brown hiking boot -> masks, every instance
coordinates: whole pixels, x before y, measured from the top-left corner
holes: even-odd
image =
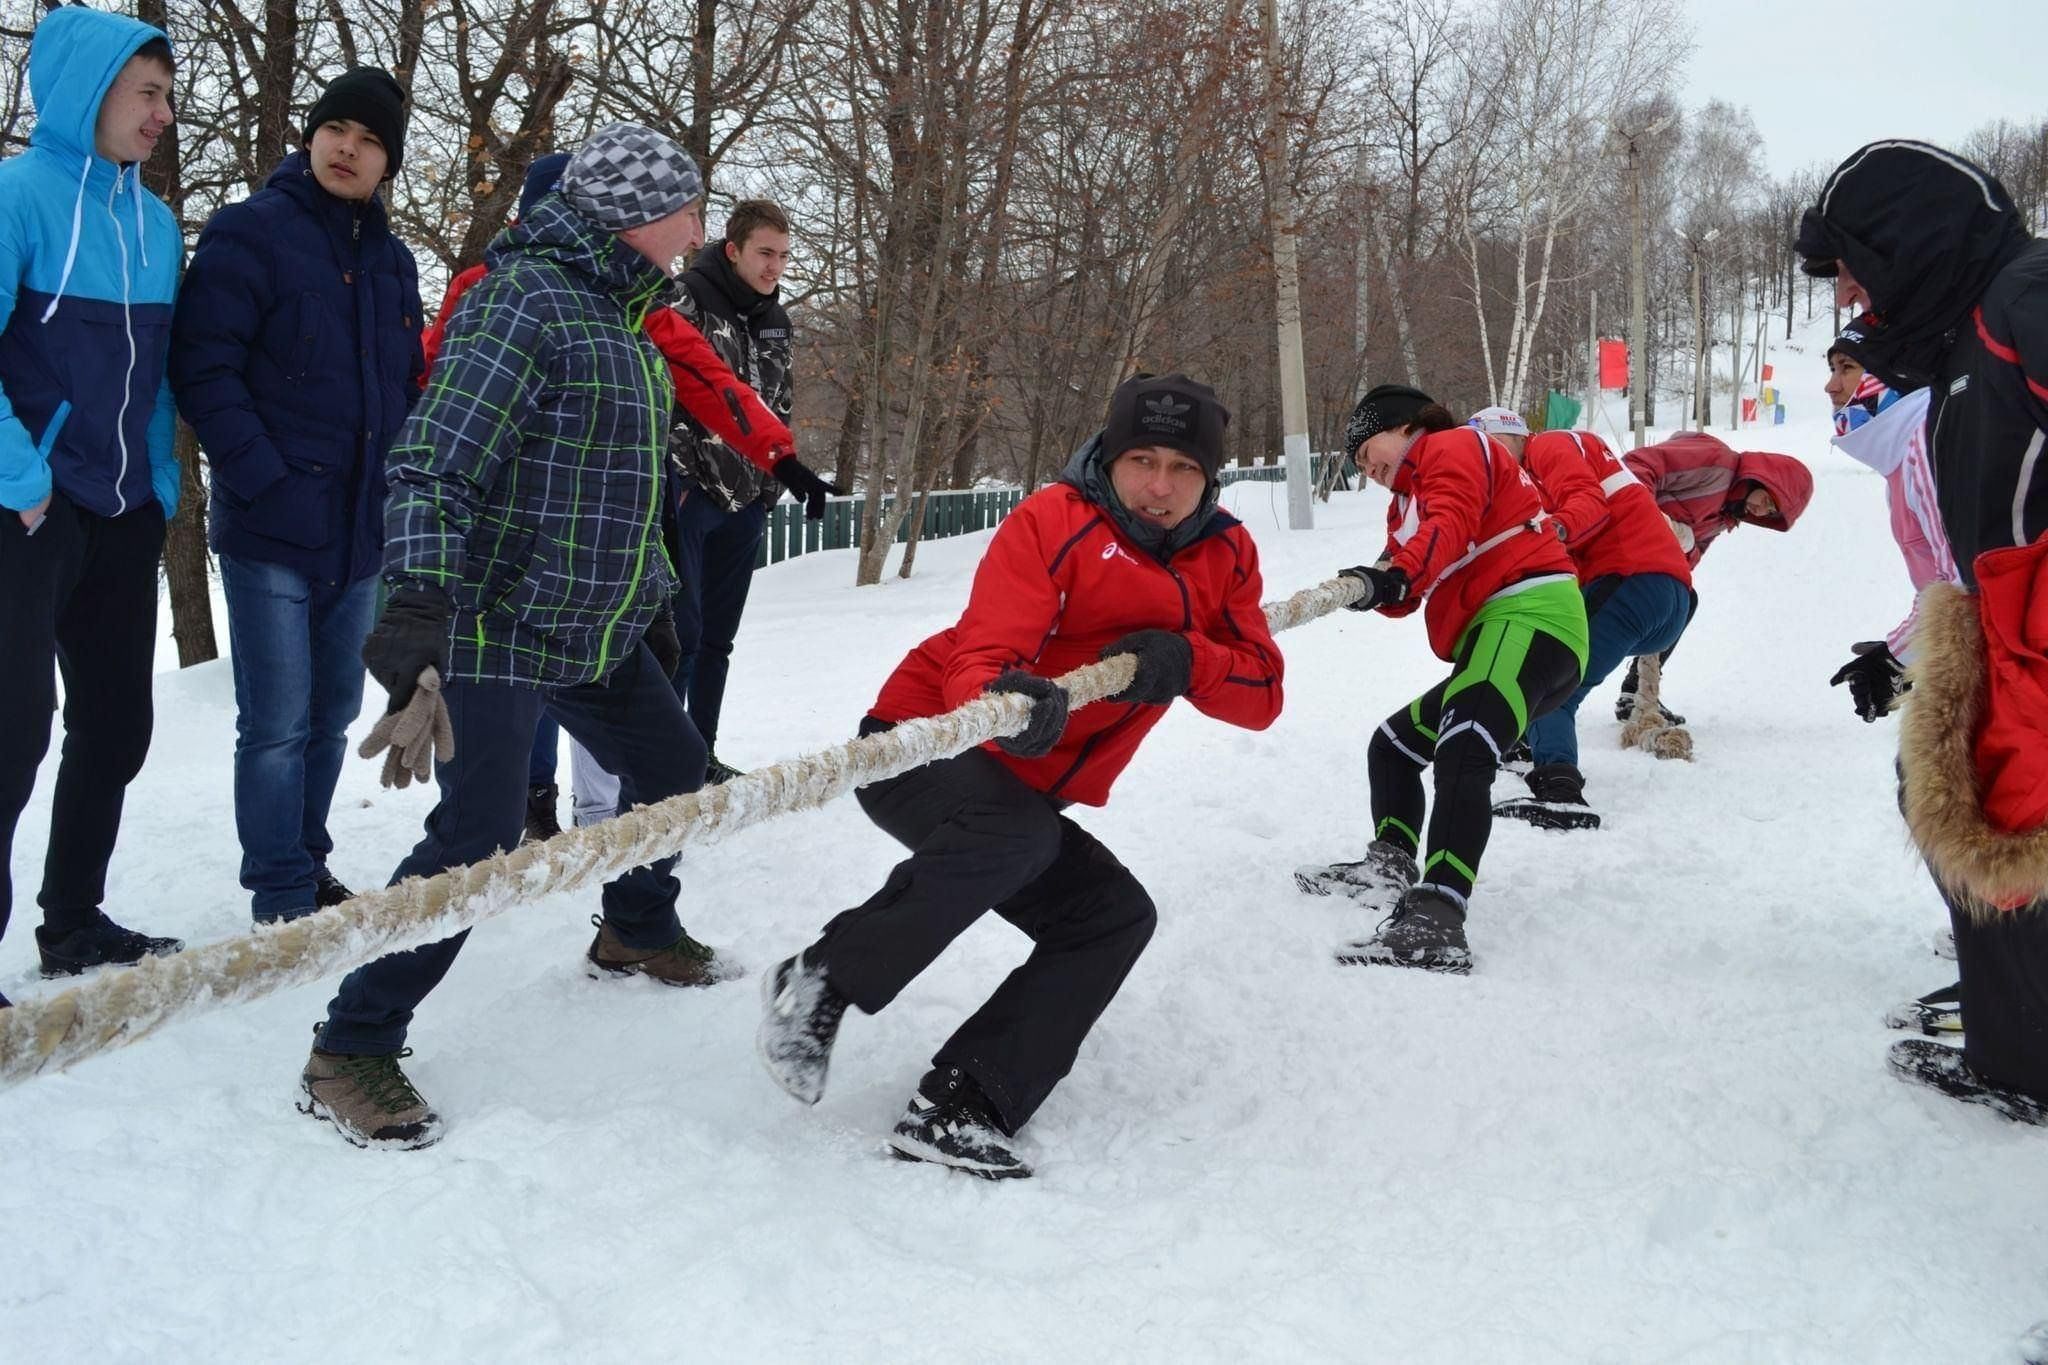
[[[735,965],[719,958],[713,949],[684,933],[674,944],[652,949],[633,948],[623,944],[601,915],[591,917],[598,930],[587,955],[593,977],[641,975],[670,986],[703,987],[740,976],[743,972]]]
[[[302,1075],[300,1112],[331,1122],[344,1139],[359,1147],[415,1150],[433,1145],[441,1136],[442,1122],[412,1085],[398,1063],[412,1054],[410,1048],[389,1055],[361,1056],[327,1052],[315,1046]]]

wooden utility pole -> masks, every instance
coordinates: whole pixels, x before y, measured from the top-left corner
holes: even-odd
[[[1281,70],[1283,54],[1275,0],[1262,0],[1265,43],[1270,226],[1276,282],[1276,308],[1283,432],[1290,529],[1313,529],[1313,513],[1303,349],[1300,318],[1297,236],[1294,201],[1289,178],[1285,83]]]
[[[1646,443],[1647,328],[1646,227],[1642,201],[1639,142],[1660,133],[1677,116],[1670,114],[1634,134],[1616,126],[1614,132],[1626,145],[1631,228],[1631,303],[1628,341],[1630,416],[1633,445],[1640,447]]]

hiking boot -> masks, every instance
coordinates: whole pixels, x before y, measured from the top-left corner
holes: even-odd
[[[338,1133],[355,1147],[415,1150],[433,1145],[441,1137],[442,1121],[424,1101],[400,1067],[400,1062],[412,1055],[411,1048],[380,1056],[358,1056],[324,1051],[316,1045],[302,1074],[300,1112],[333,1124]]]
[[[1540,828],[1563,830],[1600,827],[1600,816],[1586,804],[1583,793],[1584,777],[1574,764],[1551,763],[1534,766],[1525,779],[1531,793],[1530,798],[1510,798],[1493,805],[1494,815],[1522,820]]]
[[[746,774],[742,771],[725,764],[714,754],[708,754],[705,785],[710,786],[719,785]]]
[[[1885,1014],[1884,1022],[1888,1028],[1918,1031],[1930,1037],[1957,1036],[1964,1031],[1960,1005],[1960,982],[1896,1006]]]
[[[324,867],[315,876],[315,904],[322,909],[338,906],[354,898],[355,893]]]
[[[35,932],[41,963],[41,975],[46,978],[77,975],[103,965],[132,965],[146,956],[166,956],[180,951],[185,945],[177,938],[149,936],[123,927],[97,911],[94,921],[55,940],[49,937],[47,928],[39,926]]]
[[[2011,1121],[2048,1127],[2048,1098],[2000,1086],[1983,1077],[1966,1063],[1962,1050],[1923,1039],[1906,1039],[1891,1045],[1887,1059],[1890,1070],[1900,1078],[1926,1086],[1965,1103],[1983,1106]]]
[[[526,812],[521,842],[540,841],[552,838],[561,833],[557,812],[558,788],[555,783],[533,784],[528,789]]]
[[[1388,840],[1374,840],[1368,845],[1365,858],[1357,861],[1296,868],[1294,875],[1297,887],[1306,893],[1318,895],[1343,895],[1371,908],[1385,909],[1418,880],[1419,875],[1415,855]]]
[[[1338,962],[1348,965],[1395,965],[1451,974],[1469,974],[1471,959],[1463,928],[1465,910],[1457,901],[1433,886],[1424,885],[1409,889],[1371,938],[1343,945],[1335,952]]]
[[[607,975],[618,977],[641,975],[668,985],[682,987],[703,987],[743,975],[738,966],[721,960],[712,948],[695,940],[686,931],[671,945],[652,949],[631,948],[623,944],[601,915],[594,915],[591,922],[599,929],[587,954],[592,978]]]
[[[897,1159],[944,1165],[987,1180],[1030,1177],[1033,1171],[1017,1154],[989,1102],[976,1084],[958,1068],[935,1068],[926,1075],[887,1142]]]
[[[831,1051],[848,1001],[834,989],[821,968],[805,963],[801,954],[783,961],[763,979],[763,1016],[757,1031],[757,1054],[772,1078],[783,1090],[806,1104],[816,1104],[823,1095]]]

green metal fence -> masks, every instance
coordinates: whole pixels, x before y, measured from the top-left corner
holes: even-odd
[[[782,501],[770,510],[766,531],[757,556],[757,568],[815,551],[858,547],[866,498],[862,496],[831,498],[821,521],[804,521],[800,502]],[[1023,489],[1009,489],[933,492],[925,500],[922,538],[928,540],[973,533],[996,526],[1025,497]],[[1285,465],[1231,467],[1220,472],[1221,484],[1248,481],[1285,481]],[[1324,455],[1312,456],[1312,480],[1320,477]],[[885,499],[882,514],[885,521],[893,514],[894,497]],[[896,538],[898,544],[908,541],[910,524],[907,520]]]

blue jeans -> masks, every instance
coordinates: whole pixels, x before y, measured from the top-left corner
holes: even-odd
[[[1594,604],[1607,579],[1596,580],[1585,587],[1589,614],[1589,654],[1582,684],[1560,707],[1529,722],[1527,739],[1535,764],[1577,763],[1579,755],[1575,712],[1591,691],[1625,660],[1636,656],[1661,653],[1673,646],[1683,632],[1690,616],[1691,600],[1688,588],[1674,576],[1654,573],[1623,576],[1602,603]]]
[[[693,485],[678,508],[679,591],[674,600],[674,620],[682,652],[674,684],[706,746],[714,750],[734,642],[747,599],[768,511],[759,500],[730,513],[710,494]]]
[[[253,915],[258,921],[292,918],[316,909],[315,882],[333,848],[326,821],[346,750],[346,729],[360,712],[366,676],[359,651],[372,625],[376,593],[375,576],[334,588],[280,565],[222,555],[219,559],[227,606],[238,714],[234,770],[235,817],[242,850],[241,883],[251,894]]]
[[[529,761],[528,786],[552,785],[556,782],[560,740],[560,725],[550,716],[544,714],[537,724]]]
[[[523,828],[532,737],[542,713],[549,713],[620,780],[622,807],[649,804],[700,788],[706,769],[706,751],[644,642],[602,681],[552,692],[495,684],[453,683],[444,690],[454,734],[455,758],[437,768],[440,800],[426,819],[423,838],[392,874],[391,883],[475,862],[519,845]],[[347,976],[330,1005],[318,1044],[325,1050],[355,1055],[392,1055],[401,1049],[415,1009],[446,975],[468,935],[466,930],[447,939],[382,957]],[[675,905],[680,890],[671,856],[630,871],[602,887],[603,918],[627,947],[656,948],[676,943],[683,933]]]

